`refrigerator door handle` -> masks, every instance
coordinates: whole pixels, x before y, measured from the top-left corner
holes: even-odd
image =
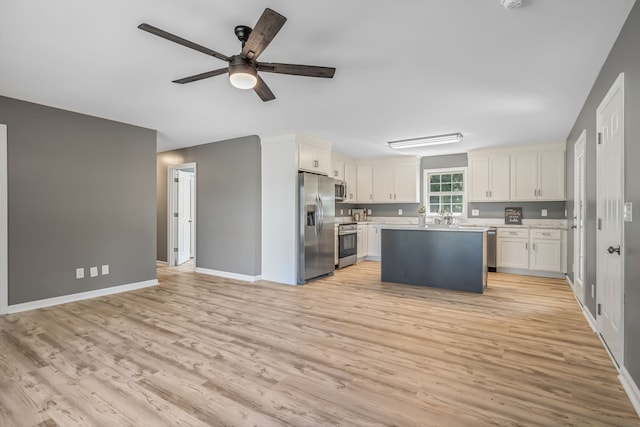
[[[320,193],[318,196],[318,200],[320,209],[320,213],[319,230],[318,237],[322,232],[322,231],[324,223],[324,207]]]

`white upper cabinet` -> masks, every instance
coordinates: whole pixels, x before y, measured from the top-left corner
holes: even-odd
[[[510,195],[510,169],[509,154],[505,153],[500,153],[489,155],[475,155],[469,152],[469,201],[473,202],[484,201],[509,201]]]
[[[358,168],[365,167],[372,167],[372,197],[370,202],[379,203],[417,203],[420,201],[419,194],[419,179],[420,175],[419,166],[419,160],[415,158],[404,159],[394,159],[374,162],[371,166],[367,165],[358,165]]]
[[[565,200],[565,152],[561,149],[552,150],[545,149],[538,151],[515,153],[511,155],[511,201],[528,201],[543,200],[547,201],[560,200]]]
[[[355,202],[357,197],[357,167],[355,163],[345,162],[344,167],[344,180],[346,183],[347,189],[347,193],[345,201],[351,203]]]
[[[360,165],[360,163],[357,167],[356,196],[356,202],[367,203],[372,202],[373,198],[373,167],[370,165]]]
[[[333,179],[344,181],[345,179],[345,162],[341,160],[336,159],[332,159],[332,164],[330,177],[335,178]]]
[[[306,171],[329,176],[333,175],[331,168],[331,144],[310,136],[302,134],[298,134],[298,170]]]

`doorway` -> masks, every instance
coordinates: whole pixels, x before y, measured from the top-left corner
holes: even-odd
[[[585,156],[586,134],[586,130],[583,130],[574,147],[574,224],[571,226],[574,231],[574,255],[573,268],[574,278],[573,282],[574,288],[574,292],[580,303],[584,304],[584,282],[586,266],[585,265],[585,221],[586,207],[585,203],[586,191],[586,160]]]
[[[6,314],[8,311],[8,182],[7,167],[8,161],[7,156],[7,126],[0,123],[0,314]]]
[[[170,267],[180,266],[191,271],[195,270],[196,246],[196,163],[187,163],[179,165],[172,165],[168,167],[168,219],[167,247],[168,253],[167,260]]]
[[[624,332],[623,318],[624,308],[624,254],[623,229],[624,163],[623,159],[624,147],[624,74],[621,73],[597,109],[596,114],[597,148],[597,227],[596,242],[597,328],[618,366],[623,366],[624,342],[623,336]]]

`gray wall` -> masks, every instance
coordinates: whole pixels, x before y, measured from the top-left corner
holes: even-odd
[[[565,210],[566,202],[562,201],[558,202],[478,202],[468,203],[469,215],[470,218],[504,218],[505,207],[521,207],[523,210],[523,219],[565,219]],[[475,217],[471,216],[471,209],[479,209],[479,216]],[[547,217],[542,216],[542,209],[547,209]]]
[[[621,71],[625,73],[625,136],[624,169],[625,201],[632,201],[637,210],[640,205],[640,188],[637,184],[640,179],[640,170],[637,166],[637,162],[640,157],[640,121],[636,119],[640,114],[640,56],[637,51],[640,40],[640,4],[636,3],[632,10],[591,91],[567,139],[567,177],[568,209],[571,217],[573,210],[573,170],[574,143],[585,128],[587,137],[586,150],[586,258],[585,304],[595,318],[596,300],[591,297],[590,288],[596,281],[596,109]],[[626,222],[624,226],[624,244],[625,270],[624,275],[625,297],[625,311],[624,320],[625,336],[624,345],[625,351],[624,358],[626,367],[636,383],[640,385],[640,310],[636,307],[640,306],[640,265],[637,261],[640,250],[640,219],[636,217],[634,222]],[[573,232],[569,230],[568,266],[572,268],[573,258]]]
[[[156,135],[155,131],[0,96],[0,122],[7,125],[8,139],[9,305],[155,279],[155,167]],[[110,264],[110,275],[89,278],[88,267]],[[75,279],[75,269],[86,268],[84,279]]]
[[[197,267],[246,275],[255,276],[261,274],[261,159],[260,140],[256,135],[240,138],[195,146],[183,149],[160,153],[157,157],[157,260],[167,261],[167,165],[196,162],[196,257]]]

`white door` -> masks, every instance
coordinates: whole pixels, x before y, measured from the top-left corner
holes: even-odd
[[[178,180],[178,196],[177,211],[178,225],[177,229],[178,233],[178,247],[176,265],[180,265],[188,261],[191,255],[191,233],[192,215],[191,211],[192,201],[191,193],[192,185],[193,173],[177,170]]]
[[[596,125],[598,134],[597,153],[597,208],[598,228],[596,241],[597,249],[597,326],[612,355],[619,365],[623,364],[623,283],[623,256],[624,252],[623,237],[623,175],[624,113],[624,74],[620,74],[598,108],[596,114]]]
[[[584,303],[585,251],[585,214],[586,178],[585,174],[586,162],[585,153],[586,133],[584,130],[581,135],[575,143],[574,154],[574,223],[572,227],[574,230],[574,264],[573,268],[574,276],[573,284],[575,293],[580,302]]]

